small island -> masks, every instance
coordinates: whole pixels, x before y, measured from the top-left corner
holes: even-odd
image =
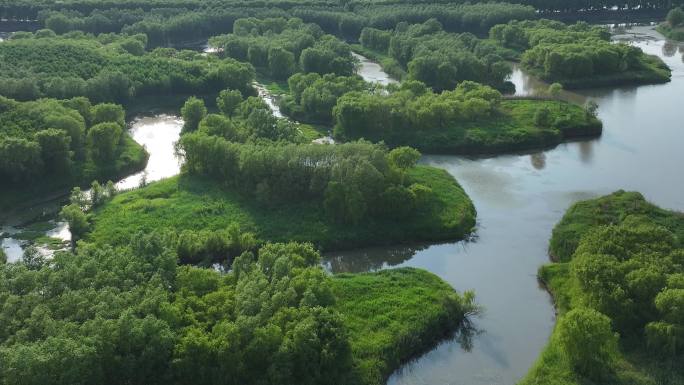
[[[561,22],[541,19],[534,21],[515,21],[493,27],[490,31],[490,37],[504,46],[522,53],[520,58],[522,66],[530,73],[546,81],[561,83],[566,89],[590,88],[611,86],[666,83],[670,81],[672,70],[658,57],[646,54],[639,48],[622,43],[614,43],[610,41],[610,34],[607,29],[581,22],[571,25],[567,25]]]
[[[461,82],[454,90],[435,93],[419,81],[404,81],[400,86],[390,87],[389,92],[353,92],[342,95],[334,109],[336,122],[334,133],[336,139],[345,140],[363,138],[374,141],[383,141],[391,146],[409,145],[427,153],[468,154],[498,153],[552,147],[562,142],[576,138],[600,136],[602,129],[601,121],[596,118],[596,105],[588,105],[584,108],[562,101],[551,99],[504,98],[500,92],[490,87],[468,81]]]
[[[539,269],[539,278],[552,294],[559,315],[556,327],[548,345],[521,385],[554,383],[573,384],[598,383],[625,384],[680,383],[684,380],[681,361],[684,348],[684,239],[684,214],[662,209],[647,202],[640,193],[619,191],[610,195],[577,203],[570,208],[554,229],[549,250],[555,262]]]
[[[684,10],[680,7],[676,7],[671,10],[666,17],[666,21],[658,25],[656,29],[666,37],[673,40],[684,41]]]

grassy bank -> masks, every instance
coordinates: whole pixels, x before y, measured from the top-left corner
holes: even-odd
[[[108,167],[95,171],[86,167],[82,164],[78,164],[73,175],[69,178],[48,176],[42,180],[12,188],[6,188],[0,189],[0,211],[7,212],[19,210],[68,193],[72,187],[78,185],[82,187],[89,186],[94,179],[104,182],[111,180],[115,181],[144,169],[147,163],[148,155],[144,148],[128,135],[125,136],[118,148],[115,162]]]
[[[428,129],[396,133],[393,137],[384,139],[391,146],[409,145],[425,153],[468,154],[499,153],[552,147],[566,141],[578,138],[600,136],[602,129],[602,123],[594,117],[588,117],[581,107],[560,101],[529,99],[502,100],[498,113],[491,118],[464,123],[444,129]],[[537,126],[534,121],[535,113],[542,108],[548,108],[552,117],[552,123],[548,126]]]
[[[362,384],[375,385],[383,384],[392,372],[405,362],[432,347],[439,341],[454,332],[463,321],[466,314],[475,309],[468,293],[464,298],[457,294],[449,285],[433,274],[423,270],[408,268],[402,268],[371,273],[334,275],[332,281],[332,287],[336,298],[335,309],[339,311],[350,334],[350,341],[355,368]]]
[[[655,29],[662,34],[667,38],[673,40],[684,41],[684,26],[680,26],[673,28],[667,23],[660,23]]]
[[[646,202],[640,193],[619,191],[607,196],[577,203],[571,207],[553,231],[550,250],[561,262],[540,267],[539,278],[553,296],[558,314],[558,322],[547,346],[520,385],[555,384],[640,384],[684,384],[684,358],[677,333],[682,327],[669,311],[661,297],[674,296],[681,290],[683,271],[680,260],[684,247],[684,214],[665,210]],[[584,373],[575,354],[570,354],[562,335],[567,335],[565,319],[571,311],[578,312],[584,309],[597,310],[610,321],[611,332],[619,336],[615,347],[606,349],[608,353],[603,360],[593,357],[600,375]],[[670,333],[663,339],[655,333],[659,329]],[[584,334],[593,332],[585,329]]]
[[[147,187],[120,194],[96,212],[93,231],[88,238],[93,241],[107,243],[124,243],[137,231],[148,232],[158,228],[223,230],[233,223],[239,224],[242,230],[254,232],[261,241],[307,241],[328,249],[337,249],[425,240],[432,241],[462,238],[470,232],[475,223],[475,210],[470,200],[460,186],[446,171],[426,166],[419,166],[409,171],[408,178],[411,183],[420,183],[433,189],[431,208],[406,221],[370,219],[353,226],[334,223],[327,220],[319,203],[310,201],[270,207],[258,203],[252,198],[222,187],[211,180],[185,174],[151,184]]]

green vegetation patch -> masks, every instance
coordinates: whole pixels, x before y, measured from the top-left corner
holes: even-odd
[[[645,54],[640,48],[621,43],[610,42],[610,34],[607,29],[582,22],[572,25],[567,25],[557,21],[546,20],[510,22],[505,25],[497,25],[490,30],[490,37],[499,42],[505,47],[518,50],[523,52],[521,61],[524,68],[534,75],[550,82],[560,82],[567,88],[579,88],[612,86],[630,84],[656,84],[670,81],[672,70],[658,57]]]
[[[577,203],[569,210],[553,232],[550,249],[563,261],[540,267],[539,277],[553,295],[559,315],[558,321],[548,345],[521,384],[658,384],[671,385],[684,383],[684,343],[684,253],[683,239],[684,217],[682,213],[667,211],[648,203],[639,193],[619,191],[607,196]]]
[[[160,228],[169,228],[178,231],[186,229],[224,229],[234,223],[238,223],[241,229],[255,233],[259,239],[266,241],[309,241],[327,249],[352,247],[375,244],[388,244],[421,240],[434,240],[457,239],[464,237],[474,226],[475,210],[470,200],[460,186],[446,171],[426,166],[418,166],[408,172],[409,181],[422,184],[432,189],[431,208],[407,220],[400,221],[376,219],[367,219],[353,226],[329,221],[318,201],[307,201],[273,206],[265,205],[232,189],[225,188],[210,179],[186,174],[150,184],[143,188],[120,194],[95,212],[94,228],[88,239],[102,243],[124,243],[138,231],[148,232]]]
[[[600,136],[603,124],[595,117],[595,112],[563,101],[531,99],[506,99],[494,89],[471,82],[463,82],[454,90],[435,94],[419,82],[407,81],[387,94],[353,92],[342,96],[335,107],[336,124],[334,132],[337,139],[354,139],[363,138],[374,141],[383,141],[391,146],[409,145],[427,153],[471,154],[500,152],[549,147],[574,138]]]
[[[446,283],[436,276],[426,271],[412,268],[401,268],[371,273],[334,275],[332,281],[332,290],[337,300],[333,308],[340,312],[343,322],[350,332],[350,341],[354,363],[363,384],[381,384],[403,363],[423,352],[455,331],[469,313],[477,310],[472,303],[472,293],[466,293],[464,297],[458,294]]]

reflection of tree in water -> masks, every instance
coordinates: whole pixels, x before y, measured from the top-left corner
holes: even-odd
[[[540,153],[531,154],[530,157],[531,163],[534,168],[538,170],[541,170],[545,168],[546,164],[546,156],[544,152],[540,152]]]
[[[484,330],[477,328],[473,321],[468,317],[467,317],[457,331],[454,336],[454,340],[459,344],[464,351],[469,352],[472,350],[474,338],[484,333]]]
[[[663,55],[667,57],[671,57],[675,55],[677,53],[678,49],[678,45],[671,41],[667,40],[664,43],[662,50]]]
[[[390,267],[398,265],[412,258],[418,252],[426,249],[430,245],[424,244],[419,245],[378,247],[355,250],[325,253],[323,257],[323,263],[326,269],[334,273],[375,271],[386,267]]]
[[[594,155],[593,150],[593,145],[592,141],[584,141],[579,143],[580,159],[583,163],[590,163],[592,160]]]

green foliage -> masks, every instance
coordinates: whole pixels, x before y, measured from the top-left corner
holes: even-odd
[[[557,21],[544,20],[532,21],[527,20],[494,26],[490,31],[490,37],[506,47],[523,51],[522,64],[528,70],[546,80],[560,83],[567,88],[589,87],[641,83],[662,83],[670,80],[671,71],[659,58],[644,54],[640,48],[621,43],[615,44],[610,41],[610,34],[606,29],[580,22],[570,26]]]
[[[364,286],[369,289],[358,293],[367,296],[372,291],[388,298],[374,307],[381,314],[397,314],[390,331],[414,331],[429,337],[420,348],[425,348],[456,328],[472,306],[470,294],[463,299],[445,283],[427,272],[408,270],[332,278],[322,270],[318,253],[308,243],[267,244],[256,250],[244,252],[235,259],[228,273],[177,264],[174,248],[185,242],[170,231],[135,235],[128,245],[117,247],[80,243],[76,253],[59,252],[50,261],[40,258],[38,252],[29,249],[24,261],[0,266],[0,315],[5,322],[0,335],[0,377],[6,384],[121,384],[178,384],[190,382],[200,384],[321,384],[334,383],[375,385],[374,377],[361,377],[368,361],[388,372],[400,360],[418,353],[415,347],[405,344],[406,337],[397,338],[392,344],[401,348],[401,356],[386,354],[381,341],[366,351],[356,349],[372,329],[377,331],[377,319],[363,320],[354,302],[366,303],[371,297],[358,297],[354,293]],[[402,297],[394,297],[398,288],[402,289]],[[423,323],[413,323],[421,314]],[[416,285],[411,291],[405,285]]]
[[[283,98],[280,104],[284,113],[298,120],[303,121],[329,124],[333,122],[333,109],[339,97],[348,92],[355,91],[362,91],[368,89],[369,85],[358,75],[348,76],[337,76],[333,74],[328,74],[321,76],[316,73],[297,73],[288,79],[290,94]]]
[[[560,314],[559,321],[549,344],[522,384],[558,383],[569,384],[601,383],[620,384],[678,384],[683,381],[681,369],[683,327],[684,317],[681,311],[684,300],[684,249],[682,242],[684,231],[684,216],[680,213],[663,210],[649,203],[638,193],[619,191],[610,195],[578,203],[572,206],[554,229],[550,249],[551,253],[562,261],[540,268],[539,277],[551,291]],[[615,349],[611,328],[620,334],[619,349]]]
[[[666,21],[669,23],[670,27],[677,27],[683,24],[684,24],[684,11],[681,7],[676,7],[671,10],[667,13]]]
[[[337,139],[351,139],[364,138],[374,141],[383,141],[391,146],[412,146],[424,152],[433,153],[487,153],[553,146],[568,138],[584,136],[595,136],[601,134],[601,122],[593,116],[588,116],[582,108],[558,101],[530,100],[502,100],[502,95],[492,88],[471,82],[462,82],[454,91],[445,91],[439,94],[427,91],[421,83],[410,80],[384,94],[365,92],[351,92],[340,97],[334,109],[336,123],[334,134]],[[551,111],[546,125],[539,126],[535,119],[538,109],[546,108]]]
[[[238,90],[222,90],[219,94],[216,100],[217,107],[224,115],[231,116],[234,114],[235,110],[239,104],[243,101],[242,93]]]
[[[198,53],[169,49],[147,53],[139,51],[140,40],[122,35],[102,35],[95,37],[81,34],[72,37],[65,35],[59,37],[14,39],[0,45],[0,94],[22,100],[29,100],[41,97],[69,98],[77,96],[86,96],[97,102],[104,101],[122,103],[129,101],[132,96],[157,95],[173,92],[180,93],[208,93],[218,91],[227,87],[248,92],[254,75],[253,67],[231,60],[220,60],[214,57],[207,57]],[[134,55],[125,50],[133,51]]]
[[[558,322],[556,336],[561,347],[567,355],[573,367],[581,374],[595,380],[599,380],[609,375],[616,352],[618,336],[612,332],[610,318],[592,309],[576,308],[566,313]]]
[[[95,226],[88,239],[101,243],[125,243],[138,231],[149,232],[159,229],[173,228],[177,231],[201,229],[214,231],[223,230],[236,222],[243,231],[253,232],[260,241],[283,241],[292,240],[312,242],[321,247],[330,248],[348,247],[414,240],[440,240],[461,238],[471,230],[475,223],[475,210],[467,196],[453,178],[444,171],[422,166],[418,166],[408,172],[406,183],[411,184],[418,183],[433,190],[428,202],[407,221],[371,217],[353,226],[333,221],[326,215],[321,201],[305,200],[283,204],[264,205],[251,196],[239,193],[239,188],[223,188],[215,181],[185,175],[150,184],[144,188],[118,194],[114,199],[95,211]],[[280,174],[284,176],[295,174]]]
[[[0,191],[0,205],[3,209],[12,207],[29,196],[52,193],[61,188],[69,188],[75,184],[84,184],[101,177],[112,178],[142,168],[146,160],[144,149],[123,133],[124,123],[124,112],[122,106],[110,104],[91,105],[87,99],[79,98],[66,100],[44,99],[28,102],[22,102],[0,97],[0,176],[6,183]]]
[[[479,311],[473,302],[474,297],[470,291],[460,297],[450,286],[434,275],[422,270],[410,268],[401,268],[381,271],[374,273],[335,275],[332,280],[332,291],[336,298],[334,307],[341,313],[343,322],[350,332],[350,342],[355,368],[363,384],[382,384],[396,368],[454,331],[463,324],[467,316]],[[387,309],[382,312],[377,309]]]
[[[84,236],[90,229],[89,217],[82,211],[81,207],[71,203],[63,208],[60,213],[60,217],[68,223],[70,232],[71,232],[72,244],[73,244]]]
[[[284,80],[296,72],[302,71],[306,73],[313,72],[321,74],[333,73],[339,75],[348,76],[353,73],[355,61],[352,55],[349,45],[330,35],[325,35],[318,25],[304,23],[301,19],[269,18],[263,19],[250,18],[236,20],[233,29],[234,33],[212,37],[209,41],[209,45],[219,50],[220,56],[226,56],[242,61],[247,61],[260,70],[265,71],[275,79]]]
[[[456,34],[444,32],[441,24],[436,19],[430,19],[424,23],[413,25],[403,30],[396,29],[391,32],[365,28],[361,40],[365,48],[376,50],[383,54],[388,54],[407,70],[410,79],[418,80],[438,91],[454,89],[462,81],[475,81],[500,89],[509,88],[504,84],[511,71],[510,66],[506,63],[505,58],[511,58],[511,53],[490,41],[478,39],[470,33]]]
[[[205,105],[203,100],[195,97],[190,97],[186,101],[181,109],[181,115],[184,121],[183,130],[185,132],[189,132],[197,130],[200,123],[205,117],[207,113],[207,109]]]

